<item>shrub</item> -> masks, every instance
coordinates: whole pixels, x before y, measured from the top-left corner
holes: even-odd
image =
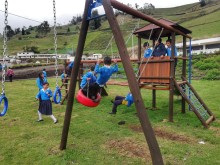
[[[220,80],[220,73],[219,69],[211,69],[213,70],[209,70],[205,76],[204,75],[203,79],[210,80]]]

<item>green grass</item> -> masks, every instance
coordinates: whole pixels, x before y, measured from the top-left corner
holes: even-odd
[[[99,106],[94,108],[87,108],[75,102],[74,105],[68,139],[67,149],[63,151],[59,151],[59,147],[66,105],[57,105],[53,104],[53,112],[60,122],[55,125],[50,117],[44,116],[44,122],[38,123],[36,121],[38,117],[37,114],[38,103],[34,98],[37,92],[37,88],[35,84],[35,80],[21,80],[10,83],[6,81],[6,94],[9,100],[9,109],[6,115],[0,118],[0,128],[1,132],[0,139],[0,161],[2,165],[15,164],[82,164],[88,165],[95,164],[151,164],[149,152],[143,133],[134,129],[140,130],[140,124],[135,112],[135,108],[133,104],[130,108],[123,106],[119,106],[117,115],[112,116],[107,113],[111,111],[111,105],[110,100],[119,94],[124,95],[128,92],[128,87],[108,86],[107,90],[110,96],[103,97]],[[210,129],[204,129],[200,122],[193,112],[187,111],[186,114],[181,114],[181,101],[174,97],[174,123],[167,122],[168,116],[168,100],[169,96],[168,91],[157,91],[157,103],[158,111],[147,110],[151,122],[156,133],[158,142],[162,153],[165,164],[185,164],[189,165],[200,164],[219,164],[220,130],[220,122],[218,118],[220,114],[219,99],[219,91],[220,85],[219,81],[212,81],[200,80],[198,81],[193,81],[193,85],[204,101],[217,117],[217,120],[212,123]],[[146,107],[151,107],[151,103],[152,99],[150,90],[143,90],[141,91]],[[55,86],[55,79],[49,78],[50,86],[52,90]],[[125,125],[118,125],[117,123],[122,120],[126,122]],[[198,144],[200,140],[204,140],[205,144]]]
[[[208,5],[201,8],[199,3],[195,3],[172,8],[159,8],[155,10],[153,17],[157,19],[162,17],[178,23],[182,26],[192,31],[192,35],[193,39],[200,39],[214,37],[219,37],[219,32],[220,22],[218,17],[220,13],[219,11],[220,7],[219,1],[215,0],[210,0]],[[18,52],[24,51],[25,46],[31,47],[32,46],[38,46],[41,53],[53,53],[54,45],[53,34],[53,30],[44,38],[35,38],[36,32],[33,30],[30,35],[23,36],[19,34],[8,41],[8,50],[10,55],[14,55]],[[102,21],[102,25],[100,29],[93,31],[89,30],[87,36],[85,45],[84,54],[103,53],[105,49],[108,44],[112,34],[108,21]],[[66,26],[57,27],[57,33],[62,35],[57,35],[58,53],[67,53],[74,49],[75,51],[78,43],[79,31],[75,25],[64,25]],[[120,25],[125,41],[131,33],[131,32],[137,24],[138,20],[133,18],[129,15],[121,16],[121,15],[117,17],[118,22],[124,22]],[[106,52],[107,55],[111,55],[113,50],[114,55],[118,55],[118,49],[113,39],[112,46],[112,52],[110,46]],[[140,20],[140,27],[144,26],[150,22]],[[138,38],[134,37],[134,45],[137,45],[137,39]],[[128,48],[133,46],[130,39],[128,46]],[[68,28],[70,29],[70,33],[66,33]],[[0,45],[2,45],[2,40],[0,40]],[[2,54],[2,49],[0,49],[0,54]],[[21,40],[17,39],[21,36]],[[178,38],[177,41],[181,41]]]

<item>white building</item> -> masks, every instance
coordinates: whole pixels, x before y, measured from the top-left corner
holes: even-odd
[[[192,49],[192,54],[209,53],[213,53],[217,51],[220,51],[220,37],[215,37],[217,38],[213,38],[198,40],[194,40],[193,42],[193,39],[191,43]],[[182,53],[182,49],[183,45],[182,43],[178,43],[177,45],[176,43],[176,46],[178,49],[180,56]],[[189,50],[189,46],[190,42],[188,42],[186,43],[187,47],[187,50]]]

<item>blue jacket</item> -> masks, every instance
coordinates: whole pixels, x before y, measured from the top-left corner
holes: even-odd
[[[163,43],[159,43],[161,44],[157,45],[153,51],[153,52],[152,56],[157,57],[161,57],[159,56],[164,55],[168,52],[167,51]]]
[[[125,98],[126,101],[128,101],[127,107],[130,107],[133,103],[134,102],[133,97],[131,93],[128,93],[128,94]]]
[[[36,83],[40,91],[43,87],[43,83],[48,81],[44,78],[42,82],[41,79],[39,77],[36,79]]]
[[[72,62],[68,64],[68,68],[71,70],[72,69],[74,65],[74,61],[72,61]]]
[[[100,85],[104,85],[109,79],[113,73],[118,72],[118,65],[116,64],[113,66],[115,67],[109,66],[104,65],[103,67],[99,67],[99,64],[96,64],[95,69],[95,73],[99,73],[99,75],[97,79],[96,83]]]
[[[60,77],[62,81],[64,78],[65,80],[65,74],[63,72]]]
[[[168,47],[167,50],[167,56],[171,57],[172,51],[171,47]],[[177,48],[175,46],[175,54],[174,54],[176,58],[177,56]]]
[[[82,78],[82,80],[80,86],[82,88],[84,88],[87,83],[87,78],[90,78],[89,83],[90,84],[92,84],[96,82],[96,76],[92,73],[94,72],[89,71],[91,72],[87,72]]]
[[[152,50],[149,48],[145,50],[144,54],[144,58],[148,58],[151,57],[152,53]]]
[[[51,98],[52,96],[53,95],[51,90],[48,88],[47,90],[41,89],[36,96],[36,98],[39,98],[37,99],[41,98],[41,100],[50,100],[50,96]]]
[[[44,73],[44,77],[47,81],[47,75],[46,71],[42,71],[43,75]]]

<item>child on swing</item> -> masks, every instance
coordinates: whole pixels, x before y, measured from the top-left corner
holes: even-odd
[[[95,74],[98,74],[98,79],[97,77],[96,82],[90,85],[89,86],[89,94],[91,99],[95,102],[99,102],[100,100],[101,99],[97,97],[98,92],[99,93],[101,93],[101,90],[109,79],[113,73],[117,72],[118,70],[117,60],[114,60],[115,65],[113,66],[111,66],[112,60],[111,58],[107,56],[107,57],[104,58],[104,66],[100,67],[99,65],[100,61],[98,60],[96,65],[95,68]]]
[[[54,123],[54,124],[58,123],[58,121],[54,116],[52,113],[52,104],[50,98],[53,95],[51,90],[49,88],[49,84],[48,82],[44,82],[43,84],[43,88],[40,90],[36,96],[37,101],[38,100],[40,99],[42,100],[38,103],[40,104],[39,107],[38,113],[39,119],[36,121],[39,122],[43,121],[42,114],[47,115],[48,115],[53,119]]]
[[[83,74],[82,80],[80,86],[80,87],[82,90],[83,94],[91,99],[95,100],[97,96],[95,96],[91,91],[90,93],[90,89],[93,83],[94,84],[96,81],[96,77],[94,73],[95,66],[93,66],[95,65],[91,66],[89,71],[84,75]],[[98,93],[97,91],[96,93]]]

